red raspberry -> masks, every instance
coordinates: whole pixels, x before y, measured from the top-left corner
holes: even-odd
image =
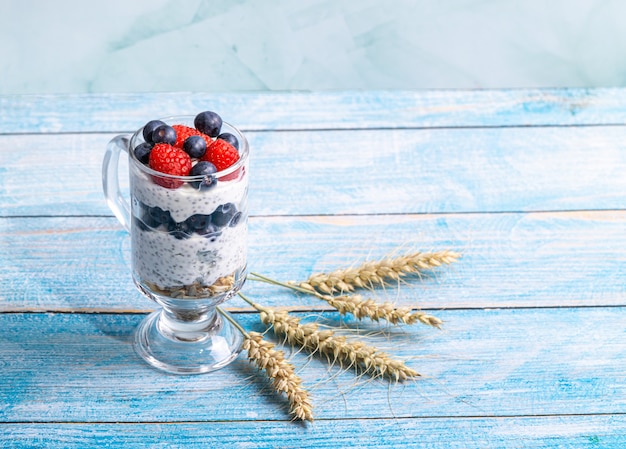
[[[202,159],[203,160],[210,162],[215,166],[218,172],[226,169],[236,163],[239,159],[239,154],[236,148],[224,140],[218,139],[211,143]],[[236,172],[230,175],[220,178],[222,180],[228,180],[236,178],[237,176]]]
[[[172,127],[176,132],[177,138],[174,146],[182,149],[184,142],[188,137],[196,135],[200,136],[204,138],[207,144],[207,148],[213,141],[210,137],[202,133],[194,128],[190,127],[180,124],[172,125]]]
[[[185,151],[165,143],[160,143],[155,145],[150,153],[149,161],[149,165],[153,170],[170,175],[183,176],[188,175],[192,167],[191,157]],[[181,186],[184,182],[176,180],[168,179],[164,177],[153,176],[154,182],[166,188],[175,189]]]

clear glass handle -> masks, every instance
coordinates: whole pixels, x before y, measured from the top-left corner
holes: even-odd
[[[130,135],[118,135],[108,143],[102,166],[102,177],[103,189],[106,200],[109,207],[120,222],[129,233],[131,226],[130,205],[127,200],[123,197],[120,191],[118,174],[120,170],[118,166],[120,153],[122,150],[128,154],[130,141]]]

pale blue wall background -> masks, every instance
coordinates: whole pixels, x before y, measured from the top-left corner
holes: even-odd
[[[626,0],[347,0],[118,0],[96,1],[72,0],[0,0],[0,94],[165,91],[205,91],[351,89],[479,88],[578,86],[626,86]]]

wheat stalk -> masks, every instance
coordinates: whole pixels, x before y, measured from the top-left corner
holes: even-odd
[[[254,332],[250,332],[248,336],[244,338],[243,347],[248,353],[248,358],[260,369],[264,370],[268,376],[272,381],[273,388],[278,392],[285,392],[290,403],[290,412],[296,419],[313,421],[312,406],[309,399],[307,391],[303,388],[301,379],[295,373],[294,366],[285,360],[283,352],[275,349],[273,344],[263,339],[261,334]]]
[[[277,281],[257,273],[249,273],[253,276],[251,280],[258,280],[315,296],[320,299],[325,301],[334,308],[342,315],[351,314],[360,320],[364,318],[368,318],[377,322],[381,320],[385,320],[395,325],[400,324],[413,324],[418,322],[438,328],[440,328],[443,323],[440,319],[428,314],[418,311],[413,311],[408,308],[401,308],[397,307],[392,303],[387,301],[380,303],[357,294],[336,296],[321,293],[317,291],[301,287],[297,285],[289,284]]]
[[[413,311],[409,308],[397,307],[391,302],[385,302],[379,303],[370,298],[365,298],[360,295],[343,295],[334,297],[330,295],[319,295],[318,297],[323,300],[336,309],[342,315],[351,314],[360,320],[364,318],[368,318],[377,322],[381,320],[385,320],[394,325],[401,324],[406,324],[410,325],[418,322],[438,328],[440,328],[443,323],[440,319],[431,315],[418,311]]]
[[[306,281],[295,284],[302,288],[327,294],[351,292],[358,288],[372,288],[378,285],[382,286],[386,285],[388,280],[399,281],[407,275],[418,274],[424,271],[434,269],[442,265],[453,263],[460,257],[459,253],[447,250],[428,253],[419,252],[375,261],[367,261],[353,268],[340,269],[327,273],[316,273],[310,276]]]
[[[239,295],[259,312],[262,322],[267,325],[272,325],[276,334],[284,336],[287,342],[293,346],[301,347],[312,353],[318,353],[327,356],[332,362],[336,361],[343,367],[353,367],[365,373],[388,378],[398,381],[402,381],[420,376],[417,372],[405,365],[402,361],[395,359],[371,346],[359,341],[350,341],[346,337],[337,335],[331,330],[319,330],[319,326],[314,323],[302,324],[299,318],[292,316],[286,311],[262,306],[250,300],[240,293]]]
[[[248,358],[259,370],[263,370],[271,381],[273,389],[280,393],[285,393],[290,404],[290,413],[295,419],[313,421],[312,406],[307,391],[303,386],[300,378],[295,372],[294,366],[285,359],[283,351],[276,350],[273,344],[263,339],[262,335],[256,332],[247,332],[218,306],[219,312],[233,324],[244,336],[242,348],[247,351]]]

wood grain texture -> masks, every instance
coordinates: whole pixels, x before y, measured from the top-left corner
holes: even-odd
[[[224,93],[161,93],[0,96],[0,133],[114,132],[131,131],[153,118],[194,113],[209,109],[220,112],[225,120],[247,130],[306,129],[344,129],[438,127],[526,126],[624,124],[626,116],[623,106],[626,101],[626,93],[621,89],[527,89],[523,90],[470,90],[379,91]]]
[[[626,232],[626,89],[545,89],[541,90],[199,94],[190,93],[33,96],[0,97],[0,379],[0,447],[248,447],[621,448],[626,446]],[[106,144],[116,133],[131,131],[151,118],[213,109],[248,132],[251,148],[249,268],[281,280],[302,280],[313,272],[348,266],[363,260],[406,251],[452,249],[464,254],[457,264],[377,293],[376,298],[427,310],[445,321],[442,331],[418,325],[393,329],[340,317],[319,300],[250,281],[243,288],[250,297],[267,305],[287,307],[305,319],[344,327],[400,358],[423,375],[418,381],[395,385],[356,376],[299,353],[289,352],[313,398],[317,423],[302,426],[289,421],[284,399],[276,396],[243,355],[220,372],[199,376],[172,376],[151,369],[132,352],[132,331],[154,305],[138,293],[130,277],[129,238],[107,208],[101,192],[101,162]],[[237,298],[226,304],[248,330],[263,331],[259,317]]]
[[[449,449],[490,448],[513,449],[551,449],[556,448],[579,449],[622,449],[626,444],[626,420],[623,415],[600,416],[578,416],[479,418],[417,419],[407,418],[352,420],[320,420],[309,426],[301,426],[290,423],[272,421],[192,423],[100,424],[0,424],[0,445],[13,448],[79,448],[100,446],[126,448],[133,447],[203,449],[207,448],[260,449],[280,448],[287,449],[314,448],[328,449],[415,448]]]
[[[422,279],[414,278],[405,286],[391,286],[385,291],[377,291],[376,298],[394,301],[401,305],[439,310],[449,308],[579,306],[623,305],[626,274],[626,211],[592,212],[491,214],[397,215],[317,217],[259,217],[250,219],[249,268],[279,280],[305,280],[311,273],[351,266],[360,261],[410,251],[456,250],[464,255],[456,264],[436,270]],[[113,217],[14,217],[0,220],[0,311],[150,310],[154,305],[138,293],[131,280],[129,237]],[[263,284],[248,282],[244,291],[271,304],[302,308],[325,308],[325,304],[308,296],[297,296]],[[227,306],[244,307],[243,301],[233,300]]]
[[[626,205],[626,127],[600,127],[558,128],[465,129],[249,133],[251,147],[250,214],[255,215],[298,215],[478,212],[607,209],[624,209]],[[102,198],[101,165],[106,145],[113,134],[65,134],[57,135],[0,136],[0,147],[13,150],[0,152],[0,216],[49,215],[112,215]],[[120,179],[127,185],[127,165],[122,164]],[[55,154],[54,169],[50,170],[51,154]]]
[[[504,417],[625,414],[626,360],[622,356],[626,350],[626,309],[622,307],[607,308],[584,308],[441,311],[441,317],[446,323],[444,331],[418,326],[387,329],[381,335],[379,326],[358,325],[361,332],[377,332],[369,341],[382,349],[407,360],[407,364],[424,376],[416,381],[395,385],[365,378],[357,379],[353,372],[327,371],[325,360],[309,360],[302,353],[294,354],[292,360],[312,396],[317,419]],[[241,355],[233,364],[213,374],[196,376],[165,375],[151,368],[133,354],[131,343],[132,332],[144,315],[123,314],[0,314],[3,383],[0,387],[0,422],[162,422],[289,421],[284,401],[270,390],[265,380]],[[262,331],[257,314],[236,314],[245,329]],[[303,314],[311,319],[324,319],[324,323],[337,324],[337,314]]]

